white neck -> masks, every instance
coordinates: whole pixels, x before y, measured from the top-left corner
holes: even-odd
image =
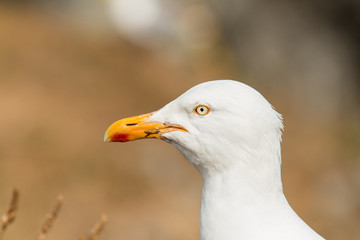
[[[261,159],[265,161],[277,161],[276,168],[271,169],[269,166],[254,168],[254,166],[248,168],[244,164],[219,172],[208,174],[203,174],[203,187],[201,207],[201,222],[200,224],[201,240],[260,240],[307,239],[323,239],[318,235],[302,221],[290,207],[283,193],[280,172],[280,160],[278,154],[269,155],[275,159]],[[260,159],[251,159],[251,160],[256,161]],[[257,166],[264,166],[260,164]]]

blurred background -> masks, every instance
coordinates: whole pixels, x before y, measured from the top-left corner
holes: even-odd
[[[110,218],[100,239],[168,240],[199,239],[199,216],[202,178],[171,145],[156,140],[138,141],[126,144],[103,144],[103,135],[108,125],[120,118],[155,111],[191,87],[204,81],[219,79],[237,79],[257,89],[283,114],[285,127],[282,146],[284,191],[293,208],[306,222],[327,239],[360,240],[360,2],[356,0],[308,0],[302,1],[224,0],[0,0],[0,213],[5,212],[14,186],[21,190],[20,206],[16,221],[6,232],[5,240],[11,240],[35,238],[46,215],[53,205],[58,194],[64,194],[64,206],[47,239],[76,239],[90,228],[103,212]]]

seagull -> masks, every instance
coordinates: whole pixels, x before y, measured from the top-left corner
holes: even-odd
[[[200,221],[200,240],[319,240],[324,239],[307,225],[294,211],[289,204],[283,192],[281,177],[281,137],[283,128],[282,117],[260,93],[246,84],[232,80],[216,80],[198,84],[159,110],[148,114],[122,119],[110,125],[105,134],[105,142],[126,142],[139,139],[154,138],[161,139],[175,146],[191,164],[201,173],[203,180]]]

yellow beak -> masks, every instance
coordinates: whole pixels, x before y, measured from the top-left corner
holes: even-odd
[[[138,139],[149,138],[155,138],[164,139],[162,134],[174,131],[178,131],[187,132],[186,129],[179,125],[162,123],[158,122],[147,122],[147,120],[154,114],[151,113],[127,118],[117,121],[111,125],[107,130],[104,137],[104,142],[125,142],[134,140]]]

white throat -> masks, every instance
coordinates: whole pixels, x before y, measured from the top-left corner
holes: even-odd
[[[275,152],[262,152],[264,153],[251,159],[238,159],[240,164],[236,165],[223,171],[213,172],[210,174],[203,174],[203,189],[202,193],[200,226],[201,240],[267,240],[272,239],[276,240],[295,239],[304,240],[319,239],[323,239],[318,235],[302,221],[290,207],[283,193],[280,171],[280,156]],[[247,163],[253,166],[247,167]],[[270,164],[263,164],[266,162]]]

